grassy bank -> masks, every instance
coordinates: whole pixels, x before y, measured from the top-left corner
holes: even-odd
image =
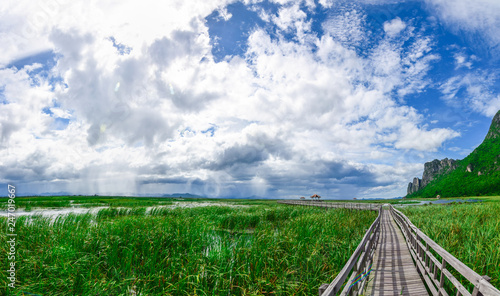
[[[407,207],[402,210],[412,222],[431,238],[459,260],[481,275],[487,275],[492,278],[491,282],[496,288],[500,287],[500,203],[496,202],[486,202],[474,204],[432,205],[420,207]]]
[[[181,199],[175,198],[151,198],[129,197],[97,196],[36,196],[34,197],[16,197],[16,208],[64,208],[73,206],[88,207],[105,206],[116,207],[120,207],[124,206],[131,207],[165,205],[172,204],[173,201]],[[0,208],[6,208],[6,202],[0,203]],[[196,201],[199,199],[194,199],[192,200]]]
[[[19,217],[17,222],[18,244],[18,290],[45,295],[127,295],[132,291],[146,295],[309,295],[316,294],[320,285],[331,281],[343,266],[376,216],[376,212],[339,210],[324,211],[320,209],[270,204],[239,208],[215,207],[180,209],[157,209],[146,215],[140,207],[132,210],[106,209],[95,215],[70,215],[53,221],[49,218],[35,217],[30,221],[28,217]],[[1,243],[2,252],[7,252],[4,236]],[[2,267],[7,265],[7,257],[1,256]],[[2,268],[2,288],[5,287],[5,275]]]
[[[84,196],[79,195],[75,196],[38,196],[16,197],[16,207],[24,209],[53,208],[84,207],[96,207],[100,206],[117,207],[149,207],[163,205],[171,205],[177,202],[220,202],[235,205],[272,205],[276,203],[276,200],[260,199],[219,199],[197,198],[161,197],[133,197],[111,196]],[[385,200],[372,200],[368,199],[364,200],[328,200],[322,199],[321,202],[336,203],[342,202],[357,203],[380,203],[403,204],[418,203],[418,201],[412,200],[393,199]],[[0,210],[5,210],[7,206],[6,199],[0,198]],[[307,197],[306,201],[314,201]]]

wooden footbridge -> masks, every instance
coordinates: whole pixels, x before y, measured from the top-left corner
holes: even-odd
[[[474,296],[500,296],[500,291],[489,283],[490,278],[478,274],[457,259],[432,240],[416,227],[411,222],[406,216],[390,205],[382,205],[359,203],[333,203],[306,201],[278,201],[284,204],[319,207],[327,209],[336,208],[345,208],[353,210],[369,210],[378,211],[379,215],[367,231],[362,240],[348,261],[332,283],[322,285],[319,289],[319,296],[348,295],[413,295],[420,296],[424,295],[443,296],[455,295]]]

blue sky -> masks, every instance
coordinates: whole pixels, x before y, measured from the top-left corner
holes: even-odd
[[[422,175],[424,163],[436,158],[463,158],[483,140],[493,116],[500,108],[499,55],[500,4],[496,0],[464,1],[425,0],[418,1],[376,0],[344,1],[214,1],[195,3],[186,1],[181,4],[130,1],[89,3],[81,1],[32,4],[28,1],[6,1],[0,11],[0,48],[4,54],[0,59],[0,146],[1,164],[0,183],[17,185],[20,194],[43,194],[58,193],[81,194],[156,195],[185,192],[213,197],[242,197],[253,196],[287,198],[319,194],[326,198],[367,198],[404,196],[410,179]]]

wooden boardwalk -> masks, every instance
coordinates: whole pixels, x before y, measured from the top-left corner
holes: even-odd
[[[379,214],[366,233],[358,246],[340,272],[330,284],[324,284],[319,287],[319,295],[324,296],[394,295],[473,296],[500,296],[500,290],[491,285],[488,275],[479,275],[440,246],[419,229],[401,212],[390,205],[370,204],[330,203],[289,200],[277,202],[292,205],[319,207],[327,209],[340,208],[351,210],[377,210]],[[461,276],[460,281],[452,272]]]
[[[383,209],[380,223],[380,233],[379,244],[375,253],[366,291],[363,295],[371,295],[375,296],[382,295],[417,295],[415,296],[429,295],[413,261],[405,240],[402,233],[393,218],[389,210]]]

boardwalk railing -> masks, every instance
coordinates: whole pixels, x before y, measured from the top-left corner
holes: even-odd
[[[319,289],[319,295],[324,296],[334,296],[344,287],[340,295],[360,295],[364,291],[366,282],[370,271],[375,250],[378,243],[381,215],[381,205],[374,204],[354,203],[332,203],[308,201],[299,201],[288,200],[284,201],[278,201],[278,203],[305,206],[312,206],[326,208],[342,208],[354,210],[370,210],[379,211],[379,215],[367,231],[362,240],[348,261],[332,283],[328,284],[323,284]],[[349,280],[346,280],[350,274]]]
[[[278,201],[278,203],[294,205],[319,207],[327,209],[330,208],[342,208],[354,210],[370,210],[379,211],[379,215],[367,231],[362,240],[346,264],[331,284],[324,284],[319,289],[319,295],[324,296],[331,296],[335,295],[344,287],[340,295],[360,295],[364,289],[372,263],[374,253],[378,243],[381,214],[381,205],[360,203],[336,203],[308,201],[284,200],[286,201]],[[349,280],[345,281],[350,274]]]
[[[343,208],[355,210],[369,210],[378,211],[381,206],[377,204],[359,203],[343,203],[321,202],[316,201],[296,200],[281,200],[276,202],[280,203],[292,205],[309,206],[325,208],[325,209],[332,208]]]
[[[340,295],[357,295],[361,294],[365,287],[366,281],[370,272],[374,253],[378,243],[381,215],[382,211],[380,206],[378,206],[379,214],[378,216],[366,233],[362,240],[346,264],[334,280],[334,281],[327,286],[320,287],[320,296],[332,296],[337,294],[345,283],[345,285]],[[346,281],[346,280],[350,273],[350,278]]]
[[[456,291],[456,295],[478,296],[483,295],[500,296],[500,291],[490,284],[488,276],[481,276],[465,265],[432,240],[420,230],[412,224],[410,220],[402,213],[391,206],[390,209],[392,214],[404,235],[411,254],[430,292],[434,295],[441,296],[441,295],[448,296],[449,295],[445,288],[445,278],[451,283]],[[458,279],[451,274],[448,266],[450,266],[470,283],[474,286],[471,294]],[[437,254],[442,258],[440,262],[433,253]]]

